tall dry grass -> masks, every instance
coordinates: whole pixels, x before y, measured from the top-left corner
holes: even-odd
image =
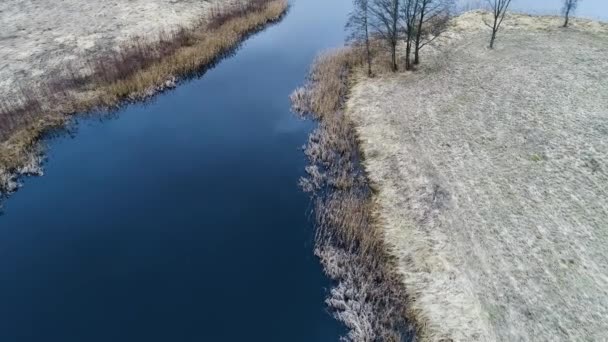
[[[353,74],[364,65],[364,56],[359,49],[345,48],[322,55],[315,62],[310,72],[307,84],[293,92],[291,97],[294,111],[305,116],[309,115],[318,120],[318,127],[311,133],[305,152],[309,160],[306,177],[301,180],[302,188],[311,193],[315,203],[316,231],[315,253],[320,259],[326,273],[336,282],[326,302],[334,310],[336,318],[343,322],[350,329],[346,340],[359,341],[405,341],[413,339],[413,329],[406,319],[406,297],[401,280],[395,270],[394,261],[387,252],[382,232],[376,222],[372,192],[360,165],[358,145],[355,129],[343,110]]]
[[[177,80],[201,71],[232,51],[244,37],[262,28],[265,24],[279,20],[288,8],[287,0],[238,0],[227,6],[215,6],[209,16],[193,27],[181,27],[169,32],[161,31],[155,39],[134,38],[116,50],[94,60],[76,62],[59,71],[52,81],[32,89],[19,89],[11,96],[0,100],[0,194],[13,190],[15,186],[14,173],[19,173],[32,159],[30,154],[36,149],[35,144],[45,132],[54,127],[63,125],[69,114],[117,106],[122,102],[145,98],[165,89],[174,87]]]

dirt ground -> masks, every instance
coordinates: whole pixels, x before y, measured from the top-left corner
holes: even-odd
[[[359,80],[347,104],[348,113],[355,123],[369,179],[377,192],[378,216],[410,297],[409,309],[418,322],[422,341],[449,338],[459,341],[543,341],[604,340],[608,331],[608,162],[608,30],[605,25],[581,20],[569,29],[559,28],[560,19],[551,17],[509,16],[493,50],[487,49],[489,34],[478,11],[458,18],[438,50],[427,55],[419,71]]]
[[[2,25],[0,36],[0,97],[7,96],[18,88],[27,88],[46,79],[55,71],[64,69],[67,64],[72,63],[80,67],[78,63],[99,53],[115,48],[123,41],[136,36],[154,39],[161,30],[168,31],[182,25],[191,25],[201,19],[210,7],[226,0],[98,0],[94,1],[82,0],[63,0],[59,1],[39,0],[2,0],[0,4],[0,21]]]

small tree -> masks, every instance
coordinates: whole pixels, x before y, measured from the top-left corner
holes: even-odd
[[[486,0],[490,8],[493,18],[493,24],[491,25],[484,20],[484,24],[492,29],[492,33],[490,43],[490,49],[493,49],[496,36],[497,32],[498,32],[506,14],[507,9],[511,2],[511,0]]]
[[[416,65],[420,63],[419,52],[423,47],[437,38],[446,30],[450,15],[450,9],[453,4],[453,0],[420,0],[420,8],[417,20],[416,36],[415,40],[414,63]]]
[[[369,30],[370,24],[370,15],[369,0],[353,0],[354,8],[349,17],[346,27],[350,33],[349,40],[362,41],[365,46],[366,58],[368,70],[367,71],[369,77],[372,76],[371,53],[370,46],[370,34]]]
[[[391,68],[393,72],[397,71],[396,47],[399,39],[399,10],[400,0],[373,0],[372,4],[369,8],[370,12],[373,16],[372,26],[379,36],[386,41],[391,51]]]
[[[563,27],[567,27],[569,23],[569,17],[571,12],[573,13],[576,9],[578,5],[579,0],[564,0],[564,3],[562,11],[563,11],[565,17],[565,21]]]
[[[410,71],[412,67],[411,58],[411,54],[412,48],[416,35],[417,24],[419,15],[420,7],[422,0],[403,0],[404,2],[402,8],[402,14],[404,37],[405,42],[406,46],[405,58],[406,62],[405,69]]]

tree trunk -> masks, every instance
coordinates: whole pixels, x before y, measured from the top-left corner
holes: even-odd
[[[419,19],[418,26],[416,34],[414,58],[414,64],[417,65],[420,63],[419,54],[421,39],[422,33],[422,29],[424,18],[424,11],[425,9],[423,8]]]
[[[414,59],[414,65],[418,65],[420,62],[419,53],[420,47],[420,43],[419,38],[417,38],[415,46]]]
[[[412,41],[407,41],[406,46],[406,64],[405,69],[409,71],[410,69],[411,71],[411,42]],[[409,40],[409,38],[407,39]]]
[[[497,31],[498,30],[497,19],[498,21],[498,16],[495,15],[494,18],[494,23],[492,27],[492,34],[490,44],[490,49],[493,49]]]
[[[391,59],[393,62],[393,71],[397,71],[397,44],[393,43],[393,46],[391,54]]]
[[[368,70],[368,76],[371,77],[372,75],[371,58],[371,54],[370,49],[369,42],[370,41],[366,40],[366,50]]]
[[[393,6],[392,11],[392,33],[391,31],[392,37],[392,61],[393,65],[392,68],[395,73],[398,69],[396,58],[396,47],[398,40],[398,25],[399,15],[398,17],[399,9],[399,0],[393,0],[392,5]]]
[[[398,68],[397,69],[396,56],[396,43],[393,42],[391,45],[391,52],[392,70],[394,72],[396,72]]]
[[[567,9],[565,15],[565,22],[563,26],[563,27],[567,27],[569,23],[569,11],[571,10]]]
[[[368,69],[368,76],[371,77],[372,75],[371,60],[371,56],[369,39],[369,35],[368,31],[367,22],[365,24],[365,36],[366,50],[366,54]]]

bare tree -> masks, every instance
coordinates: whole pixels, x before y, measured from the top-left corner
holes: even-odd
[[[578,5],[579,0],[564,0],[564,3],[562,11],[563,11],[565,17],[565,21],[563,27],[567,27],[569,23],[569,17],[571,12],[573,13],[576,9]]]
[[[369,7],[370,13],[373,14],[374,20],[369,22],[370,23],[379,36],[386,41],[391,51],[391,67],[393,72],[397,71],[396,47],[398,42],[400,30],[399,29],[399,8],[401,0],[372,0],[372,6]]]
[[[493,49],[496,36],[497,32],[498,32],[506,14],[507,9],[511,2],[511,0],[486,0],[490,8],[493,18],[493,24],[491,25],[484,20],[484,24],[492,29],[492,34],[490,42],[490,49]]]
[[[402,13],[403,27],[402,31],[405,32],[403,36],[405,41],[406,46],[405,61],[405,69],[410,71],[412,67],[411,58],[411,53],[413,44],[415,40],[418,19],[421,3],[424,0],[402,0],[404,1],[403,5],[401,9]]]
[[[370,40],[370,13],[369,0],[353,0],[354,8],[349,17],[346,27],[350,32],[349,40],[353,40],[356,42],[363,42],[365,46],[366,58],[368,70],[367,71],[369,77],[373,76],[372,75]]]
[[[420,0],[418,19],[416,31],[414,58],[414,64],[416,65],[420,63],[419,52],[423,47],[437,38],[447,29],[447,25],[450,17],[450,10],[453,5],[453,0]]]

